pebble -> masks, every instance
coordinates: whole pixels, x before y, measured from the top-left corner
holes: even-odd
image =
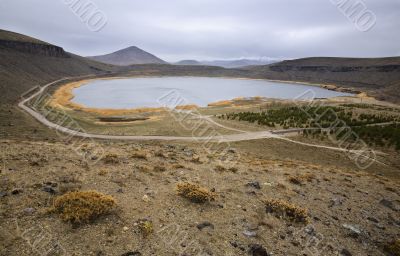
[[[316,236],[316,232],[314,228],[315,227],[309,226],[308,226],[305,228],[305,232],[310,235],[312,236]]]
[[[50,186],[46,186],[42,188],[42,190],[48,193],[52,194],[56,194],[56,191]]]
[[[20,188],[16,188],[12,190],[11,193],[11,194],[16,195],[21,193],[24,191]]]
[[[212,229],[214,229],[214,225],[211,223],[207,221],[206,221],[204,222],[203,222],[197,225],[196,227],[200,230],[205,229],[203,228],[210,227]]]
[[[150,202],[150,200],[149,196],[145,195],[142,197],[142,200],[145,202]]]
[[[128,227],[124,226],[123,229],[123,231],[128,231],[130,229]]]
[[[29,214],[33,214],[36,210],[33,208],[26,208],[22,211],[24,211],[24,213]]]
[[[261,189],[260,183],[257,181],[254,181],[247,183],[247,186],[252,187],[256,189]]]
[[[330,207],[342,205],[343,201],[342,199],[338,198],[334,198],[330,200],[328,207]]]
[[[379,223],[379,220],[375,219],[377,218],[371,217],[367,217],[368,220],[375,223]]]
[[[234,148],[229,148],[228,151],[228,153],[236,153],[236,149]]]
[[[361,230],[358,228],[352,225],[348,224],[343,224],[342,226],[349,231],[350,231],[349,235],[356,238],[357,237],[361,234]]]
[[[258,234],[254,231],[246,230],[243,232],[243,236],[244,235],[248,237],[256,237],[257,235]]]
[[[55,187],[59,186],[58,185],[58,183],[54,182],[45,182],[44,184],[48,186]]]
[[[378,223],[375,223],[375,226],[378,228],[382,230],[386,230],[386,227]]]

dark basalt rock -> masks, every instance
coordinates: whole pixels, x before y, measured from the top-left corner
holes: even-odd
[[[255,256],[270,256],[270,255],[264,247],[260,245],[256,244],[253,244],[248,247],[250,247],[249,252],[250,255]]]
[[[55,57],[70,58],[70,55],[68,54],[60,47],[48,44],[41,44],[29,42],[10,41],[6,40],[0,40],[0,46],[13,49],[18,51],[21,52],[32,54],[41,55],[51,57]]]

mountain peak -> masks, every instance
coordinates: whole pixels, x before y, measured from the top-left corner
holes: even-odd
[[[88,57],[88,58],[105,63],[122,66],[132,65],[139,64],[166,64],[166,62],[152,54],[141,49],[136,46],[132,46],[119,50],[109,54]]]

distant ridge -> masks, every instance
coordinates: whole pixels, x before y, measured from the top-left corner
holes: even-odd
[[[198,61],[194,60],[182,60],[173,64],[178,65],[202,65],[202,63]]]
[[[219,60],[207,61],[187,60],[183,60],[175,63],[173,64],[180,65],[200,65],[217,66],[227,68],[237,68],[251,66],[267,65],[270,64],[280,61],[281,60],[266,60],[244,59],[238,59],[236,60]]]
[[[304,58],[284,61],[269,65],[248,67],[243,69],[248,70],[255,76],[262,78],[277,80],[282,80],[334,85],[346,88],[352,88],[356,90],[368,92],[369,95],[385,101],[400,102],[400,57],[368,58],[320,57]]]
[[[108,54],[96,56],[89,56],[90,59],[105,63],[110,64],[121,66],[127,66],[137,64],[166,64],[166,62],[152,54],[145,51],[135,46],[132,46],[127,48],[119,50],[115,52]]]

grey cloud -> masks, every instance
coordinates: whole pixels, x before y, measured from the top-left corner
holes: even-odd
[[[361,32],[344,16],[330,0],[168,0],[151,0],[147,1],[137,0],[124,1],[120,0],[92,0],[108,17],[107,25],[99,32],[92,32],[70,10],[63,0],[24,0],[4,1],[0,2],[0,21],[1,27],[37,37],[43,40],[62,46],[67,50],[82,55],[95,55],[109,52],[133,45],[140,47],[170,61],[189,58],[206,59],[224,59],[246,57],[282,57],[293,58],[311,56],[339,56],[370,57],[400,55],[400,15],[400,2],[396,0],[364,0],[365,5],[378,16],[376,25],[369,32]]]

